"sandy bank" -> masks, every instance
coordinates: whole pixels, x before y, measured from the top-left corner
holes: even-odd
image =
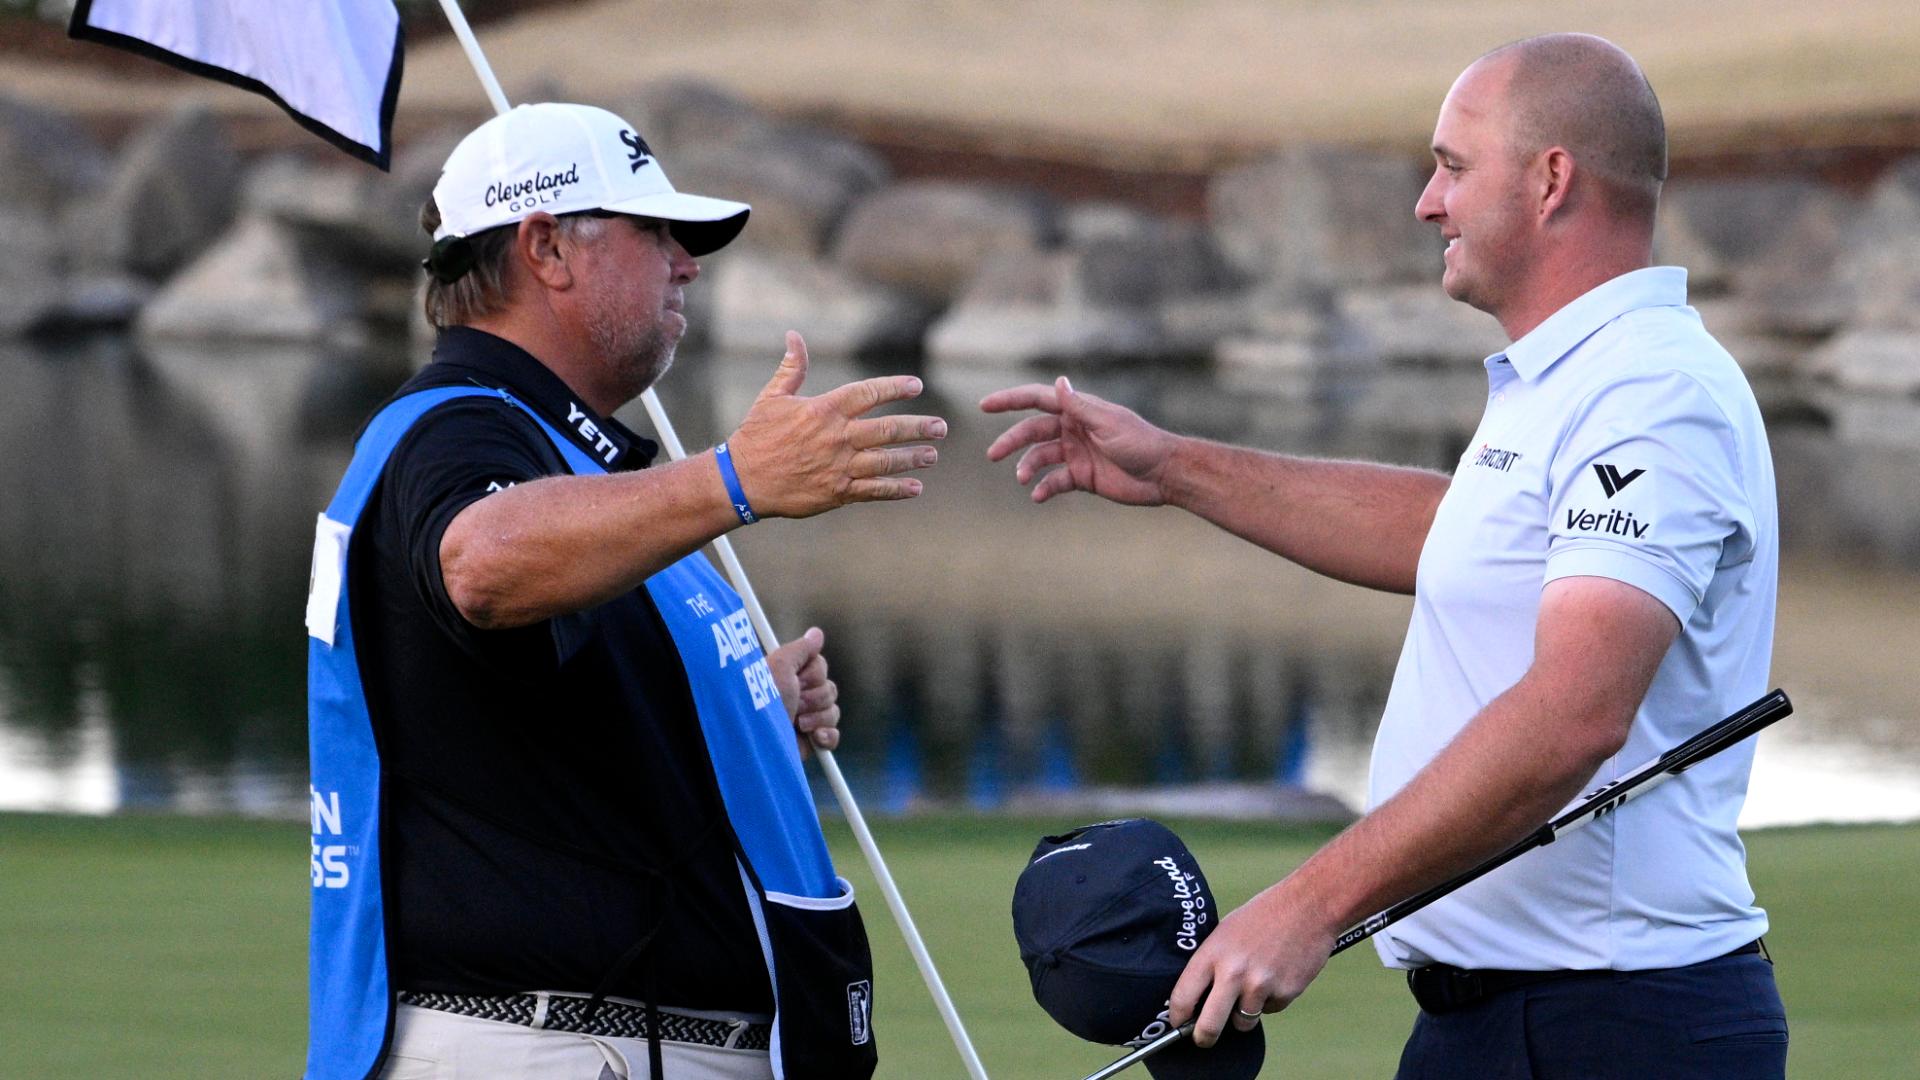
[[[1064,0],[1054,3],[827,0],[708,0],[700,4],[604,0],[546,8],[485,28],[483,42],[511,95],[608,98],[640,81],[672,75],[709,78],[777,111],[835,120],[858,131],[1020,155],[1148,169],[1201,170],[1303,139],[1424,146],[1438,101],[1461,66],[1490,45],[1545,30],[1584,29],[1610,36],[1641,59],[1666,104],[1679,157],[1787,142],[1824,146],[1920,145],[1920,11],[1908,0],[1864,0],[1834,8],[1751,0],[1677,5],[1659,0],[1620,0],[1603,10],[1509,0],[1441,4],[1404,0],[1326,4],[1304,0]],[[266,114],[270,108],[228,88],[99,76],[17,57],[0,64],[0,92],[36,97],[104,116],[199,95],[238,115]],[[401,110],[402,130],[431,116],[484,109],[478,86],[452,40],[423,43],[409,59]]]

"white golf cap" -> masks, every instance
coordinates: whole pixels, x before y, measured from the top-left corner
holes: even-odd
[[[556,215],[596,209],[666,220],[674,237],[691,255],[700,256],[722,248],[739,234],[751,212],[748,204],[676,192],[650,148],[633,126],[607,110],[579,104],[546,103],[521,105],[482,124],[459,143],[449,157],[432,194],[442,217],[433,239],[469,236],[543,212]]]

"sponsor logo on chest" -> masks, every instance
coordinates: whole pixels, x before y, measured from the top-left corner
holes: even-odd
[[[764,709],[778,700],[778,692],[766,658],[761,652],[747,611],[741,607],[723,615],[704,592],[684,600],[692,612],[709,620],[708,624],[715,646],[719,669],[724,671],[742,661],[748,661],[740,670],[750,699],[755,709]]]
[[[611,464],[618,455],[618,447],[609,439],[577,404],[569,402],[568,422],[574,426],[581,436],[607,464]]]
[[[1472,460],[1472,464],[1479,467],[1487,467],[1502,472],[1508,472],[1523,456],[1521,452],[1496,448],[1484,443]]]

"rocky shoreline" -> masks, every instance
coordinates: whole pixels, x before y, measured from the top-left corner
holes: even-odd
[[[880,151],[833,131],[777,118],[703,82],[650,83],[606,104],[645,130],[680,188],[751,201],[755,220],[737,245],[706,261],[706,280],[688,294],[696,347],[764,353],[786,328],[800,328],[820,357],[921,357],[928,371],[1108,366],[1177,360],[1212,368],[1220,384],[1267,397],[1317,400],[1343,379],[1424,388],[1405,404],[1451,431],[1478,412],[1480,360],[1506,343],[1492,319],[1447,299],[1437,286],[1439,238],[1410,213],[1428,167],[1421,161],[1356,147],[1302,145],[1210,177],[1204,216],[1156,215],[1124,202],[1068,199],[1033,187],[975,179],[962,167],[946,178],[898,178]],[[45,338],[129,327],[139,340],[308,343],[353,349],[395,331],[425,335],[416,311],[423,243],[416,214],[459,130],[444,128],[402,144],[390,176],[312,148],[244,156],[211,113],[191,107],[154,119],[113,147],[100,145],[79,121],[42,105],[0,100],[0,187],[13,256],[0,265],[0,336]],[[1863,183],[1826,182],[1806,175],[1682,176],[1670,183],[1658,237],[1659,259],[1689,267],[1694,305],[1747,370],[1771,416],[1845,446],[1912,457],[1920,438],[1920,154]],[[1920,530],[1902,516],[1891,527],[1901,556],[1920,548]]]

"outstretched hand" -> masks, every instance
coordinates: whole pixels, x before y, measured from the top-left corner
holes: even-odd
[[[810,746],[831,751],[838,746],[840,710],[837,704],[837,684],[827,677],[827,662],[823,653],[824,633],[819,627],[811,627],[803,635],[778,647],[768,654],[768,665],[781,699],[795,728],[803,755]]]
[[[854,502],[908,499],[922,493],[922,482],[899,474],[935,465],[938,453],[933,446],[899,444],[945,437],[947,424],[939,417],[906,415],[864,417],[881,404],[918,397],[923,387],[920,379],[910,376],[887,376],[855,381],[814,397],[799,396],[810,365],[805,344],[798,333],[788,331],[783,360],[728,442],[745,494],[759,516],[807,517]]]
[[[1177,437],[1146,422],[1133,411],[1091,395],[1075,392],[1064,375],[1051,384],[1028,384],[995,392],[982,400],[979,407],[987,414],[1037,409],[1042,414],[1025,418],[1003,432],[988,448],[988,459],[997,462],[1026,447],[1016,467],[1016,479],[1022,484],[1033,484],[1032,497],[1036,503],[1070,491],[1086,491],[1120,503],[1132,505],[1158,505],[1167,501],[1166,472],[1180,442]]]

